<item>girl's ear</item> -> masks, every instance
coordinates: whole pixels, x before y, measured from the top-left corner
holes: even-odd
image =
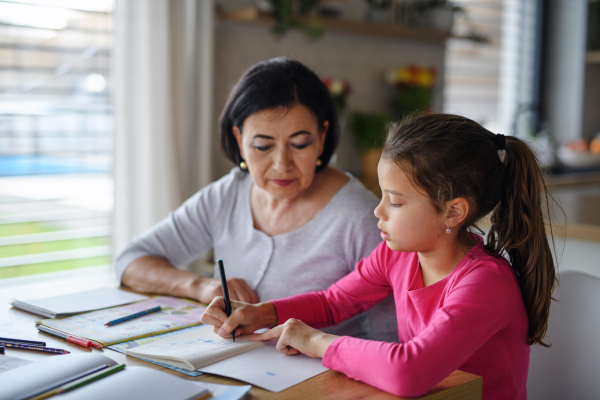
[[[470,204],[466,199],[462,198],[455,198],[448,203],[448,207],[446,216],[445,221],[445,225],[451,228],[455,227],[461,224],[467,217],[469,213],[470,208]]]
[[[245,159],[243,152],[241,131],[240,130],[237,126],[233,126],[232,130],[233,132],[233,134],[236,139],[240,153],[242,159]]]

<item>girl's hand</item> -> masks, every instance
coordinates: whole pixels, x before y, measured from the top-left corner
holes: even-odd
[[[222,337],[231,337],[231,332],[235,329],[235,335],[250,334],[259,329],[266,328],[270,328],[276,326],[278,320],[277,313],[274,305],[269,302],[261,303],[254,305],[231,300],[232,310],[232,314],[228,317],[226,313],[225,303],[223,297],[216,297],[210,304],[201,317],[201,322],[205,324],[212,325],[215,333]]]
[[[327,334],[311,327],[296,319],[291,318],[283,324],[261,334],[252,337],[252,341],[265,341],[274,338],[279,338],[276,348],[285,355],[294,355],[300,353],[305,354],[314,358],[322,358],[329,345],[339,337],[334,335]]]

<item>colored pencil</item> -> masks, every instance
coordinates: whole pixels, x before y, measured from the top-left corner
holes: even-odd
[[[224,294],[224,298],[227,316],[230,316],[232,312],[231,300],[229,295],[227,282],[225,274],[224,265],[223,260],[218,260],[218,263],[223,292]],[[235,329],[231,333],[234,343],[235,341]]]
[[[25,350],[29,350],[43,352],[58,354],[69,354],[70,352],[66,350],[39,346],[34,346],[22,344],[10,343],[4,342],[0,342],[0,346],[3,346],[8,348],[12,348]]]
[[[59,337],[68,341],[69,342],[77,344],[86,347],[93,347],[92,341],[60,331],[42,325],[38,325],[37,328],[41,331],[49,334],[55,336]]]
[[[0,337],[0,342],[6,342],[18,344],[24,344],[43,347],[46,346],[46,342],[36,341],[26,340],[22,339],[18,339],[6,338]]]
[[[156,312],[161,311],[161,306],[158,306],[153,308],[136,313],[117,319],[110,321],[105,324],[105,326],[111,326],[142,316],[152,313]]]

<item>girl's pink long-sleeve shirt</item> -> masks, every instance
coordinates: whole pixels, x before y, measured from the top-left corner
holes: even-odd
[[[364,311],[393,292],[397,310],[399,343],[379,342],[343,336],[337,339],[328,347],[323,359],[324,366],[398,396],[415,397],[426,393],[456,369],[483,376],[483,399],[526,399],[526,385],[530,350],[527,344],[528,319],[515,272],[506,260],[487,255],[480,236],[472,235],[478,242],[447,277],[437,283],[424,287],[417,254],[391,251],[383,241],[369,256],[358,263],[356,270],[324,291],[307,293],[271,301],[276,306],[280,324],[291,318],[296,318],[316,328],[333,325]]]

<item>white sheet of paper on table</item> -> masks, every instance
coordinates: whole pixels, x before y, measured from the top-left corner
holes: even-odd
[[[0,373],[16,368],[26,365],[33,361],[18,358],[4,355],[0,355]]]
[[[266,345],[199,369],[201,372],[210,373],[240,380],[273,392],[279,392],[302,382],[328,370],[322,363],[322,358],[313,358],[300,354],[288,357],[277,350],[275,341],[269,341]]]

